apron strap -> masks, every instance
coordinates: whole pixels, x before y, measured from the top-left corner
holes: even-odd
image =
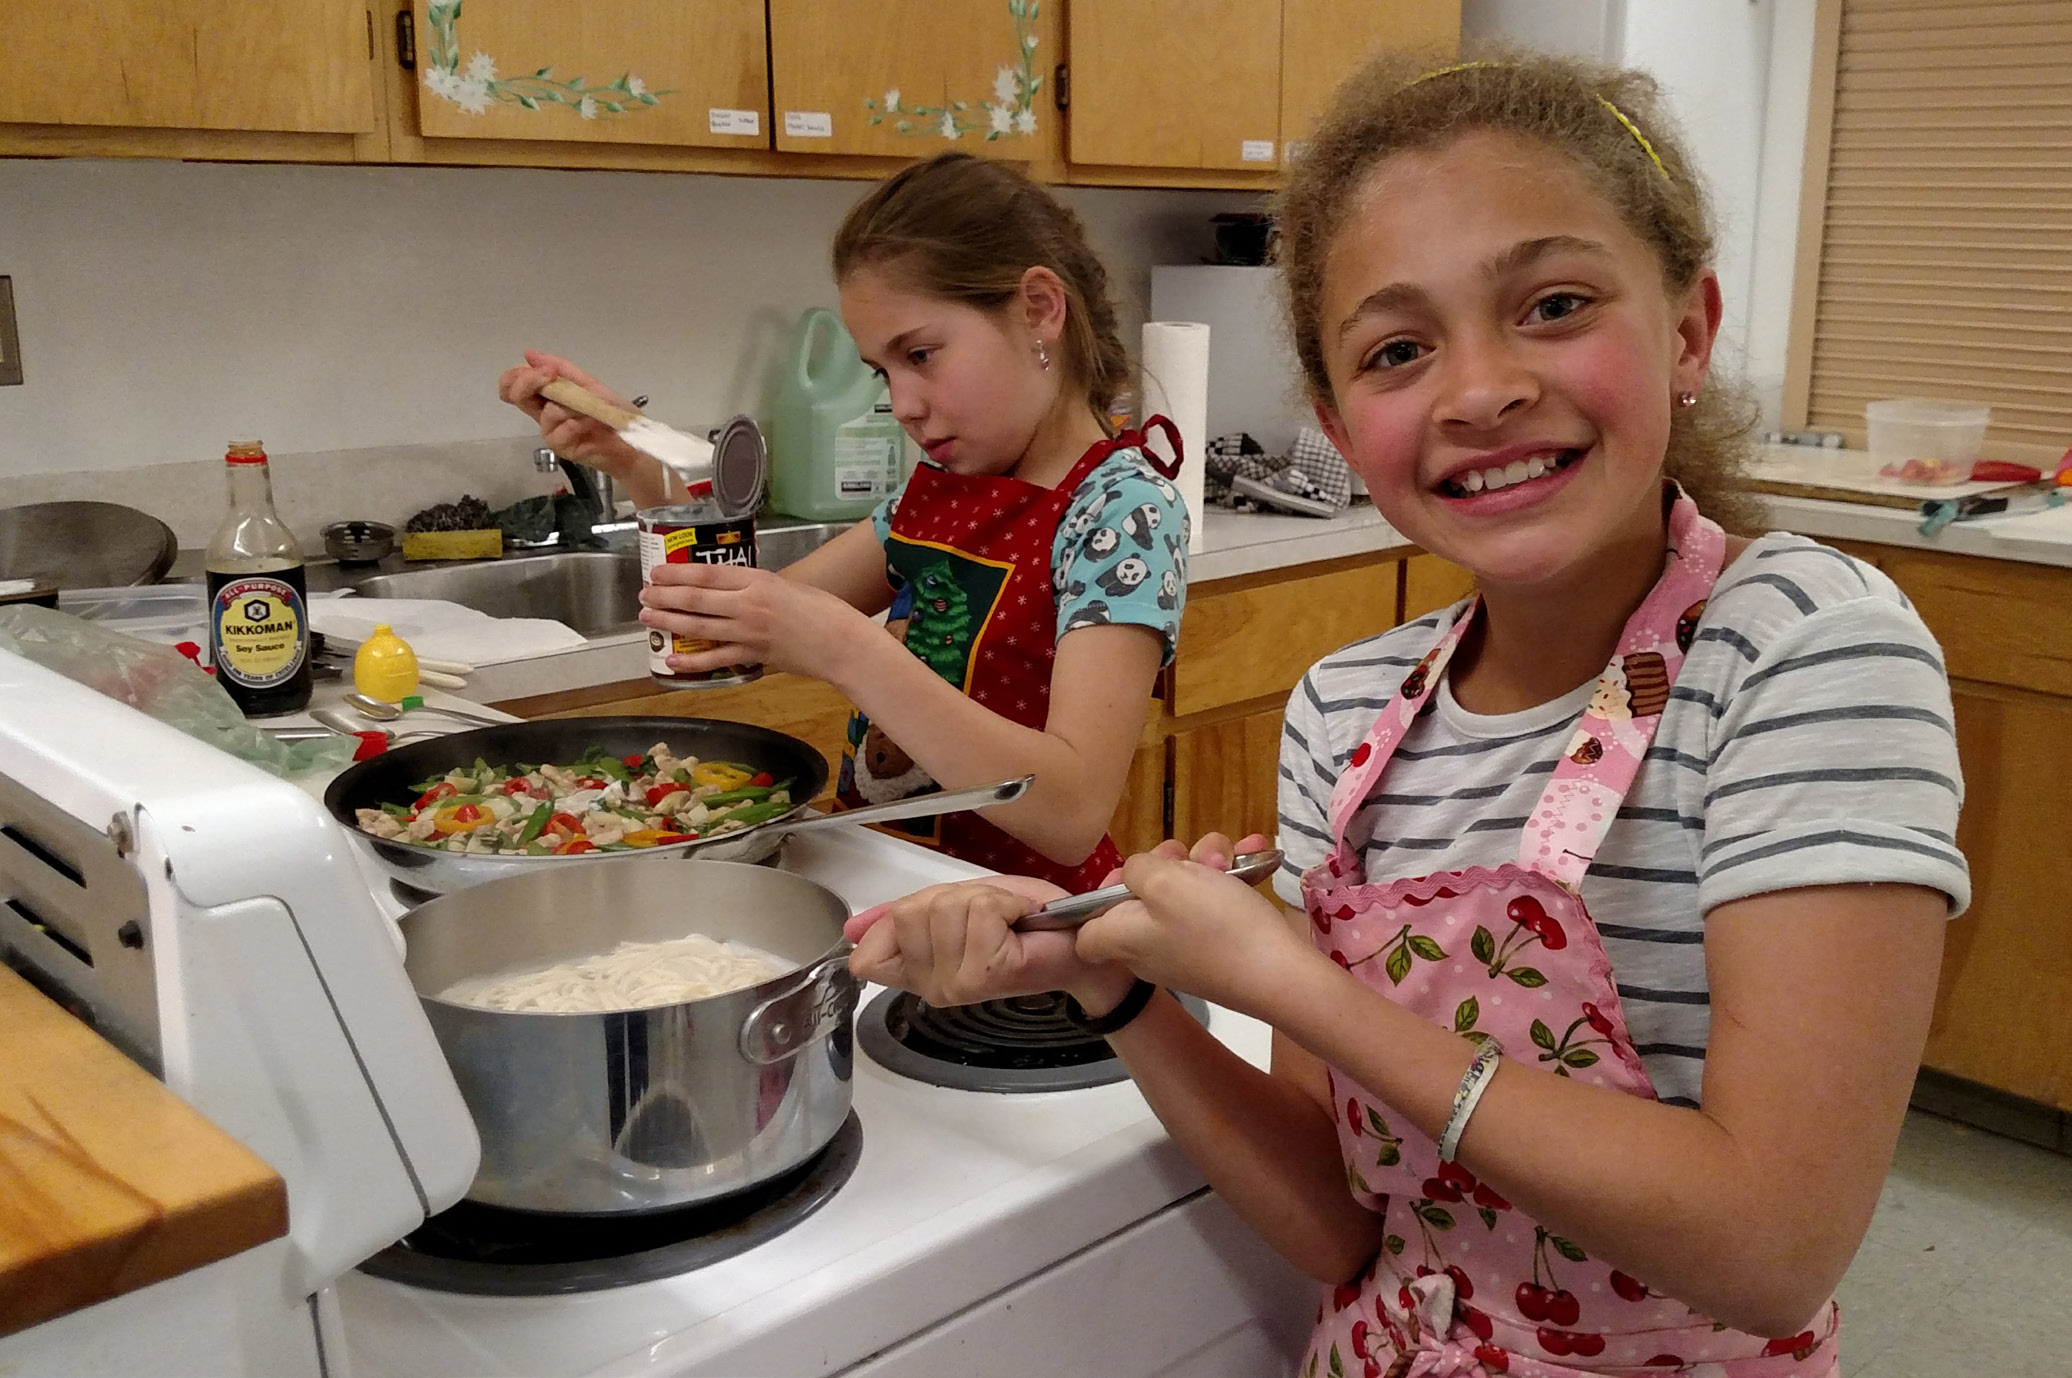
[[[1184,460],[1184,445],[1176,424],[1161,413],[1147,418],[1141,428],[1124,431],[1114,439],[1114,447],[1136,446],[1140,448],[1156,472],[1169,481],[1177,479]],[[1174,455],[1170,461],[1163,459],[1148,443],[1152,430],[1157,430],[1163,435]]]
[[[1575,891],[1600,847],[1647,754],[1685,656],[1689,635],[1724,564],[1725,534],[1671,483],[1664,492],[1670,501],[1667,557],[1663,574],[1623,628],[1616,655],[1608,665],[1520,839],[1519,864]],[[1350,759],[1332,792],[1329,813],[1338,875],[1352,876],[1357,860],[1347,843],[1351,821],[1372,791],[1409,728],[1438,687],[1457,648],[1482,606],[1478,596],[1404,680]]]

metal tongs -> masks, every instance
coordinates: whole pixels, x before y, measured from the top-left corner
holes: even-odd
[[[1132,897],[1133,892],[1124,884],[1118,884],[1055,900],[1016,921],[1012,928],[1021,932],[1074,929],[1115,905]],[[1224,873],[1252,885],[1270,876],[1282,866],[1283,853],[1277,848],[1237,855]]]

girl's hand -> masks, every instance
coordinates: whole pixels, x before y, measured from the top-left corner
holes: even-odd
[[[878,624],[833,594],[767,570],[741,565],[663,564],[651,570],[651,583],[643,589],[641,622],[651,627],[717,643],[714,649],[691,655],[672,655],[668,661],[675,670],[694,673],[741,664],[754,664],[830,680],[847,649],[861,636],[886,636]]]
[[[1067,892],[1046,882],[1028,877],[1002,876],[982,881],[936,886],[855,917],[845,929],[857,944],[848,964],[857,978],[910,990],[938,1007],[1058,990],[1068,991],[1090,1012],[1100,1014],[1118,1002],[1134,980],[1127,971],[1082,960],[1070,931],[1015,932],[1013,922]]]
[[[557,378],[567,379],[630,411],[632,403],[564,359],[536,351],[525,351],[526,364],[506,371],[499,379],[499,397],[517,407],[538,423],[543,443],[563,457],[590,465],[629,485],[648,470],[659,470],[659,464],[626,444],[611,428],[596,420],[573,413],[539,395],[540,388]]]
[[[1079,928],[1077,950],[1088,963],[1118,963],[1143,978],[1246,1013],[1257,1011],[1280,985],[1290,962],[1314,959],[1315,953],[1286,922],[1278,905],[1245,883],[1223,873],[1233,856],[1271,845],[1256,834],[1234,845],[1224,834],[1208,834],[1188,853],[1174,840],[1127,860],[1120,875],[1135,895]]]

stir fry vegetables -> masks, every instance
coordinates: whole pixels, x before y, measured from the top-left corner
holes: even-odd
[[[618,757],[594,746],[572,764],[491,766],[482,759],[415,785],[416,799],[357,810],[358,827],[375,837],[468,854],[563,855],[655,847],[743,829],[791,811],[790,784],[740,763],[678,757],[660,742],[643,754]]]

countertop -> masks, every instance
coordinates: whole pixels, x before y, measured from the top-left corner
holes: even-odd
[[[0,1121],[0,1311],[0,1336],[214,1262],[286,1234],[289,1216],[285,1184],[272,1168],[11,970],[0,968]]]
[[[2014,539],[1994,534],[1996,530],[2021,516],[1992,516],[1951,523],[1932,535],[1922,534],[1920,512],[1855,503],[1764,495],[1759,495],[1768,512],[1770,527],[1820,539],[1847,540],[2072,568],[2072,515],[2067,517],[2062,540]],[[2072,508],[2059,510],[2071,514]]]

